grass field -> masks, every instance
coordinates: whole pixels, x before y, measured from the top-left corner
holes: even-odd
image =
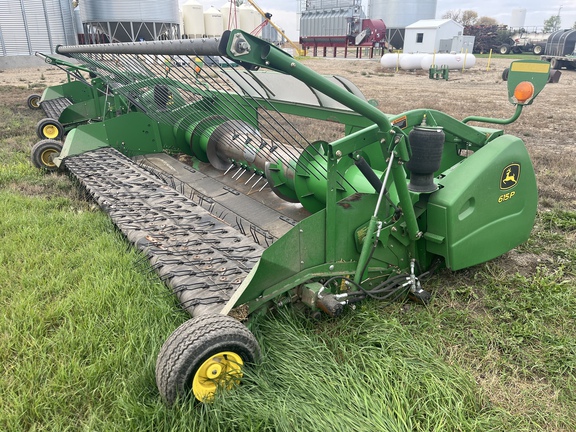
[[[576,422],[576,212],[559,202],[539,215],[530,241],[493,262],[457,272],[439,271],[425,286],[434,293],[430,306],[366,302],[339,318],[316,321],[291,308],[257,320],[252,328],[264,351],[261,366],[248,372],[244,384],[205,406],[186,401],[171,409],[163,405],[156,389],[154,374],[155,357],[167,336],[188,317],[176,307],[175,301],[141,256],[125,241],[105,215],[77,189],[66,174],[45,174],[33,169],[28,161],[30,147],[36,140],[33,126],[42,116],[25,108],[26,97],[35,90],[0,86],[0,279],[0,364],[0,430],[5,431],[443,431],[574,431]],[[540,256],[533,266],[520,266],[523,256]]]

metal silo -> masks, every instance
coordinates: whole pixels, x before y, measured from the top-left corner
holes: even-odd
[[[84,25],[85,34],[91,36],[93,42],[126,42],[144,40],[173,39],[179,37],[179,26],[180,20],[177,0],[82,0],[81,5],[82,20]]]
[[[391,46],[399,48],[403,46],[404,38],[404,29],[409,25],[424,19],[434,19],[436,15],[437,0],[370,0],[368,7],[368,16],[372,19],[382,19],[386,25],[387,39]]]
[[[0,56],[31,56],[37,51],[48,53],[54,53],[55,45],[65,45],[77,43],[71,4],[70,0],[22,0],[18,1],[0,0]]]
[[[394,28],[398,29],[403,28],[420,20],[425,19],[434,19],[436,14],[437,0],[370,0],[368,8],[368,16],[372,19],[382,19],[388,28]]]

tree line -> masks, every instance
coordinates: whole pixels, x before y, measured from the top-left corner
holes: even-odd
[[[451,19],[461,24],[465,27],[477,26],[481,27],[496,26],[500,25],[496,19],[486,16],[479,17],[477,12],[473,10],[449,10],[442,15],[442,19]],[[561,18],[559,14],[551,16],[543,22],[543,33],[549,33],[561,29]],[[572,29],[576,29],[576,22],[572,25]]]

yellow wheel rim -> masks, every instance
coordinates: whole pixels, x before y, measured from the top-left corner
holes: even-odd
[[[212,356],[201,365],[194,376],[192,384],[192,389],[195,396],[199,401],[210,401],[219,388],[230,389],[238,384],[243,375],[241,371],[243,364],[241,357],[237,354],[232,352],[221,352]]]
[[[35,108],[38,108],[40,106],[39,101],[41,99],[37,98],[32,98],[30,101],[30,105]]]
[[[44,137],[50,139],[54,139],[58,137],[59,133],[59,131],[56,125],[52,124],[46,124],[42,129],[42,133]]]
[[[54,149],[46,149],[41,153],[40,158],[41,161],[44,166],[48,168],[53,168],[56,166],[54,162],[54,158],[58,156],[59,152]]]

